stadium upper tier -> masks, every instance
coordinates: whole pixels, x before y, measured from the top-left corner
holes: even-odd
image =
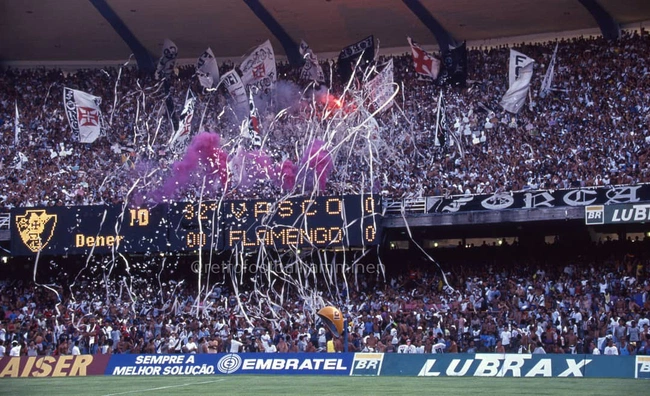
[[[300,79],[301,69],[278,63],[275,87],[254,97],[254,112],[247,101],[238,106],[222,83],[213,90],[202,89],[193,67],[182,67],[163,81],[132,68],[79,70],[74,73],[42,69],[25,70],[9,69],[0,70],[0,208],[43,205],[115,203],[124,201],[151,202],[170,200],[271,198],[315,193],[326,195],[377,193],[394,198],[539,189],[554,189],[650,182],[648,114],[650,95],[648,72],[649,35],[645,31],[625,34],[615,43],[599,38],[559,40],[551,93],[540,96],[541,86],[557,43],[523,44],[515,48],[534,60],[529,99],[517,114],[507,112],[499,105],[508,88],[508,48],[474,49],[467,51],[468,83],[462,88],[422,79],[414,70],[412,54],[375,59],[380,72],[392,58],[394,84],[389,85],[394,96],[383,109],[369,101],[369,88],[375,72],[360,73],[346,86],[331,62],[321,62],[326,84],[310,85]],[[100,125],[102,135],[92,143],[80,143],[70,124],[72,118],[81,126]],[[71,93],[64,95],[66,86],[102,99],[97,111],[80,105],[80,96],[74,97],[77,107],[70,113]],[[220,73],[222,77],[235,65],[221,64]],[[176,139],[185,131],[194,139]]]

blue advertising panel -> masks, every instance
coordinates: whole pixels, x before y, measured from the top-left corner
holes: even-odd
[[[282,354],[246,353],[244,354],[202,354],[180,355],[113,355],[106,369],[105,375],[131,376],[136,375],[199,375],[232,374],[321,375],[349,375],[354,354],[330,354],[316,353]]]
[[[632,378],[635,372],[635,357],[625,356],[579,355],[555,355],[507,354],[486,353],[482,354],[420,354],[416,355],[384,354],[380,375],[411,376],[471,376],[494,377],[599,377]]]

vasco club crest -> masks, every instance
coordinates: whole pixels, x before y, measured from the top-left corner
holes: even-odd
[[[36,253],[44,248],[48,244],[52,237],[57,223],[57,214],[49,214],[44,210],[27,210],[24,215],[16,216],[16,225],[21,238],[23,242],[31,251]]]

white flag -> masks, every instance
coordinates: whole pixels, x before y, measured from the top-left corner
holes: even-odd
[[[365,84],[364,89],[366,91],[371,104],[377,109],[383,106],[383,111],[393,106],[393,101],[391,98],[397,88],[393,82],[394,80],[393,65],[393,60],[391,59],[380,73],[367,83]]]
[[[219,80],[219,70],[217,62],[211,49],[209,47],[198,59],[196,68],[199,81],[201,85],[205,88],[212,88]]]
[[[269,40],[259,46],[244,60],[240,66],[243,75],[241,80],[249,90],[253,85],[259,89],[253,91],[256,94],[262,92],[268,92],[277,78],[276,66],[273,48]]]
[[[533,59],[515,50],[510,49],[509,72],[509,87],[512,87],[516,79],[519,77],[521,68],[525,67],[526,65],[534,63]]]
[[[169,142],[169,147],[182,146],[190,136],[191,132],[191,123],[193,118],[196,99],[194,95],[190,89],[188,89],[184,106],[180,116],[178,129],[172,136]]]
[[[64,107],[70,125],[73,132],[73,139],[82,143],[92,143],[100,136],[101,130],[101,111],[99,107],[101,103],[102,99],[84,92],[65,87],[64,90]]]
[[[542,98],[546,97],[551,91],[554,74],[555,65],[556,61],[556,57],[559,43],[557,43],[553,54],[544,77],[539,95]]]
[[[14,131],[14,144],[16,147],[19,143],[19,137],[21,130],[19,120],[19,113],[17,105],[17,100],[15,100],[15,110]]]
[[[243,83],[239,75],[236,70],[232,70],[227,73],[223,75],[221,79],[224,85],[237,104],[240,105],[246,103],[248,99],[247,98],[246,91]]]
[[[301,55],[305,61],[305,63],[301,71],[300,78],[301,80],[321,82],[325,82],[325,77],[321,65],[319,64],[316,56],[306,42],[303,39],[300,44],[299,50]]]
[[[243,133],[242,132],[242,136],[247,138],[251,138],[253,147],[258,148],[261,146],[262,142],[260,131],[259,117],[255,103],[252,91],[249,91],[249,110],[248,131]]]
[[[164,40],[162,55],[157,64],[156,72],[154,77],[158,80],[168,77],[172,74],[177,56],[178,50],[175,44],[169,39]]]
[[[415,42],[409,37],[406,38],[412,50],[413,61],[415,70],[418,74],[430,77],[435,80],[437,79],[440,71],[440,60],[425,51]]]
[[[524,105],[529,89],[532,76],[534,60],[528,56],[511,49],[510,56],[510,62],[509,87],[500,104],[506,111],[513,113],[518,113]]]

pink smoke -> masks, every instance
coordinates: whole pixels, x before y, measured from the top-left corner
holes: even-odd
[[[291,161],[287,159],[282,164],[279,173],[279,180],[277,180],[277,184],[285,191],[292,190],[295,186],[297,166]]]
[[[330,153],[325,147],[325,142],[320,140],[314,140],[305,152],[300,161],[298,180],[303,181],[305,189],[312,189],[317,185],[320,190],[324,190],[328,179],[333,167],[333,161]]]
[[[277,187],[285,191],[293,190],[297,183],[301,183],[304,191],[316,189],[324,190],[328,179],[333,169],[333,161],[330,153],[325,147],[325,142],[317,139],[307,147],[298,165],[287,159],[280,164],[275,162],[268,154],[261,150],[248,151],[241,147],[234,153],[229,156],[221,147],[221,137],[215,132],[202,132],[194,137],[183,158],[172,165],[170,174],[160,189],[149,194],[149,198],[158,202],[164,199],[176,199],[180,193],[192,183],[199,182],[205,177],[208,185],[214,190],[227,187],[239,189],[244,192],[252,187],[258,182],[270,181]]]
[[[164,184],[161,192],[164,197],[173,198],[178,192],[182,190],[193,180],[198,180],[205,175],[207,180],[213,184],[215,188],[224,186],[227,179],[227,154],[220,148],[220,136],[213,132],[202,132],[194,137],[183,158],[172,165],[171,175]]]
[[[268,180],[277,180],[277,171],[272,159],[268,154],[260,150],[246,151],[240,148],[230,160],[229,167],[233,187],[245,189],[249,188],[257,182]]]

